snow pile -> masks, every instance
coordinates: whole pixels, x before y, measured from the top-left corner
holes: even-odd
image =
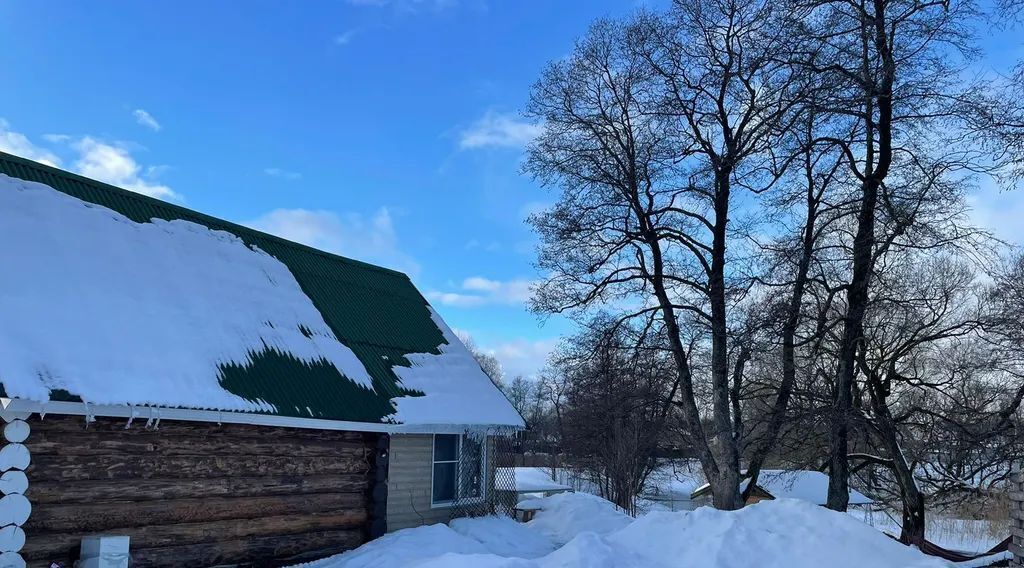
[[[220,365],[249,365],[251,355],[272,348],[306,362],[328,361],[350,380],[370,389],[373,382],[357,356],[338,340],[285,265],[263,251],[251,248],[235,235],[186,221],[137,223],[112,210],[74,198],[45,185],[0,175],[0,243],[5,243],[0,254],[0,380],[10,397],[46,402],[52,389],[63,389],[93,404],[141,404],[223,410],[274,410],[266,403],[250,402],[223,389],[218,382]]]
[[[525,525],[507,517],[481,517],[479,518],[463,518],[455,519],[450,522],[451,529],[482,544],[491,553],[502,557],[536,558],[544,556],[554,551],[556,547],[552,541],[536,531],[529,528]]]
[[[426,393],[426,396],[393,398],[398,411],[392,416],[397,422],[427,425],[456,425],[460,424],[525,426],[522,418],[507,399],[489,379],[473,356],[435,311],[431,307],[430,312],[433,321],[442,332],[448,344],[439,346],[440,355],[427,353],[411,354],[405,356],[412,366],[397,366],[391,367],[404,387]]]
[[[754,565],[763,568],[808,568],[826,566],[834,568],[936,568],[948,566],[944,561],[924,555],[915,549],[901,544],[849,516],[798,500],[785,499],[762,502],[734,512],[726,512],[704,507],[691,512],[664,513],[656,512],[640,518],[624,529],[605,538],[612,545],[640,557],[647,566],[703,566],[717,568],[746,568]]]
[[[538,506],[542,508],[528,524],[530,528],[538,531],[557,543],[567,543],[579,534],[585,532],[592,532],[602,536],[626,527],[633,521],[631,517],[621,512],[610,502],[594,495],[583,493],[563,493],[545,498],[523,501],[524,506]]]
[[[848,515],[838,513],[798,500],[765,501],[731,513],[704,507],[692,512],[654,513],[634,520],[618,512],[613,505],[595,496],[577,493],[536,500],[543,508],[534,521],[518,528],[503,519],[487,518],[453,520],[455,530],[439,525],[403,530],[336,557],[310,564],[305,568],[363,568],[371,566],[434,568],[695,568],[867,568],[949,568],[949,564],[900,544]],[[537,557],[542,551],[524,531],[532,531],[565,544],[552,552]]]
[[[448,554],[466,556],[489,553],[487,549],[480,543],[455,531],[442,523],[397,531],[374,540],[358,548],[339,555],[317,561],[299,565],[293,568],[369,568],[419,566],[420,562]]]
[[[558,483],[554,481],[549,473],[550,469],[541,467],[517,467],[513,468],[499,468],[498,477],[507,477],[509,474],[508,469],[512,469],[515,481],[515,488],[518,493],[526,493],[556,491],[566,491],[571,489],[570,486]]]

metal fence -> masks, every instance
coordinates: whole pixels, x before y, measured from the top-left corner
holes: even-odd
[[[465,444],[459,460],[459,477],[460,489],[455,503],[452,509],[452,517],[498,515],[513,517],[516,503],[514,464],[515,438],[516,429],[508,428],[491,429],[481,432],[467,432],[467,440],[473,441]]]

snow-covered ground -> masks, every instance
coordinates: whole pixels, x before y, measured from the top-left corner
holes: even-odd
[[[797,500],[766,501],[731,513],[704,507],[691,512],[655,512],[634,519],[616,510],[612,504],[598,497],[581,493],[568,493],[537,500],[542,507],[533,521],[524,524],[505,518],[458,519],[449,526],[440,524],[398,531],[341,555],[307,564],[301,568],[437,567],[458,568],[660,568],[676,567],[699,568],[819,568],[826,565],[833,568],[948,568],[950,564],[900,544],[853,517]]]
[[[981,553],[989,550],[998,544],[1008,536],[1010,528],[1008,522],[949,518],[935,513],[930,513],[926,519],[926,530],[928,540],[944,548],[971,553]],[[848,513],[878,530],[895,535],[900,533],[899,512],[852,510]]]

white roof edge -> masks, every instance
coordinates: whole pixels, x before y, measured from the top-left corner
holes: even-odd
[[[260,414],[231,411],[203,410],[158,407],[150,406],[102,405],[84,403],[52,401],[42,402],[0,397],[0,417],[7,420],[32,414],[52,414],[94,417],[131,418],[139,420],[171,420],[195,422],[259,425],[276,427],[401,434],[458,433],[467,430],[491,430],[508,429],[521,430],[521,427],[509,425],[457,424],[397,424],[345,421]]]

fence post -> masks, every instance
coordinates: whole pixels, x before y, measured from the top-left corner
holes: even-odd
[[[1009,545],[1009,550],[1013,555],[1009,566],[1016,567],[1024,567],[1024,472],[1017,468],[1010,476],[1010,501],[1011,541]]]

